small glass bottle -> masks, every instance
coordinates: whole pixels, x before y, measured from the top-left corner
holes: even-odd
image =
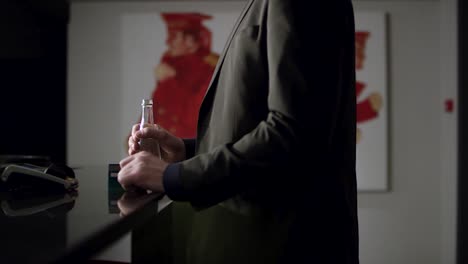
[[[149,99],[144,99],[141,104],[142,108],[142,112],[140,126],[140,130],[141,130],[146,127],[150,126],[154,126],[153,105],[153,100]],[[148,138],[144,139],[141,139],[139,143],[140,147],[140,150],[151,152],[152,154],[157,156],[157,157],[161,158],[160,150],[159,145],[156,139]]]

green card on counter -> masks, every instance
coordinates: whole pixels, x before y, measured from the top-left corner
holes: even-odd
[[[122,187],[118,181],[118,174],[120,170],[120,165],[118,164],[109,164],[108,173],[108,201],[109,213],[113,214],[117,213],[117,215],[120,211],[117,205],[117,202],[122,196],[125,191]]]

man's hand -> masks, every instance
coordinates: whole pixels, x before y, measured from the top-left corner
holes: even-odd
[[[118,181],[126,191],[135,187],[158,192],[164,192],[163,181],[163,174],[168,165],[166,162],[146,151],[142,151],[126,158],[119,162],[121,169],[118,175]]]
[[[161,154],[161,159],[168,163],[173,163],[185,160],[186,156],[185,144],[184,144],[183,140],[175,136],[167,131],[163,128],[156,125],[149,127],[147,127],[140,131],[139,128],[139,124],[133,126],[132,130],[132,134],[129,138],[128,144],[129,146],[128,154],[133,155],[139,152],[140,150],[138,142],[144,138],[150,138],[154,139],[158,141]]]

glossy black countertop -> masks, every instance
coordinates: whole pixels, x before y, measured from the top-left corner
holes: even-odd
[[[80,185],[77,192],[38,193],[32,194],[6,192],[0,193],[0,244],[1,248],[0,263],[82,263],[100,252],[126,234],[143,225],[169,204],[168,199],[159,194],[146,194],[124,193],[122,189],[117,188],[109,182],[108,166],[91,166],[75,169],[75,173]]]
[[[78,194],[68,193],[29,198],[15,196],[10,194],[2,196],[0,215],[0,263],[96,263],[110,261],[118,263],[191,263],[277,263],[284,244],[284,235],[288,220],[287,215],[273,211],[241,206],[231,203],[223,203],[202,209],[195,209],[188,203],[171,202],[166,196],[158,194],[145,194],[125,193],[115,184],[109,184],[108,166],[94,166],[74,170],[79,183]]]

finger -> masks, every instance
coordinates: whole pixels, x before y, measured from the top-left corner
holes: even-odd
[[[134,146],[132,136],[130,136],[127,142],[128,148],[128,155],[132,155],[132,153],[134,150]]]
[[[124,193],[120,198],[118,201],[119,203],[123,203],[125,201],[129,200],[128,195],[127,193]]]
[[[130,137],[128,141],[128,147],[129,145],[128,151],[129,155],[132,155],[136,153],[140,150],[140,146],[136,140],[132,137]]]
[[[117,201],[117,205],[120,211],[119,215],[122,217],[123,217],[127,215],[127,209],[125,205],[125,202],[120,199]]]
[[[133,135],[129,137],[129,142],[138,142],[138,139],[136,138],[136,134],[138,134],[138,130],[137,133],[136,131],[134,135],[133,133]]]
[[[132,131],[132,135],[134,135],[138,130],[139,132],[140,126],[140,124],[135,124],[134,126],[133,124]]]
[[[157,137],[159,136],[161,132],[159,126],[155,124],[144,127],[141,131],[140,129],[136,134],[137,135],[139,135],[143,137]]]
[[[135,154],[139,152],[139,150],[137,149],[129,149],[129,156],[135,155]]]
[[[126,167],[124,167],[119,171],[117,179],[123,189],[127,191],[131,189],[132,183],[132,179],[130,173],[130,168]]]
[[[139,140],[139,139],[143,138],[147,138],[162,139],[167,135],[167,132],[163,129],[156,125],[150,127],[146,127],[140,131],[138,131],[135,135],[135,139]]]
[[[135,187],[133,185],[134,181],[133,172],[134,171],[132,163],[129,163],[118,172],[117,179],[118,181],[122,187],[126,192],[132,191]]]
[[[133,156],[129,156],[125,158],[120,161],[119,164],[121,168],[121,172],[125,167],[125,166],[131,162],[131,161],[135,159],[135,157]]]

